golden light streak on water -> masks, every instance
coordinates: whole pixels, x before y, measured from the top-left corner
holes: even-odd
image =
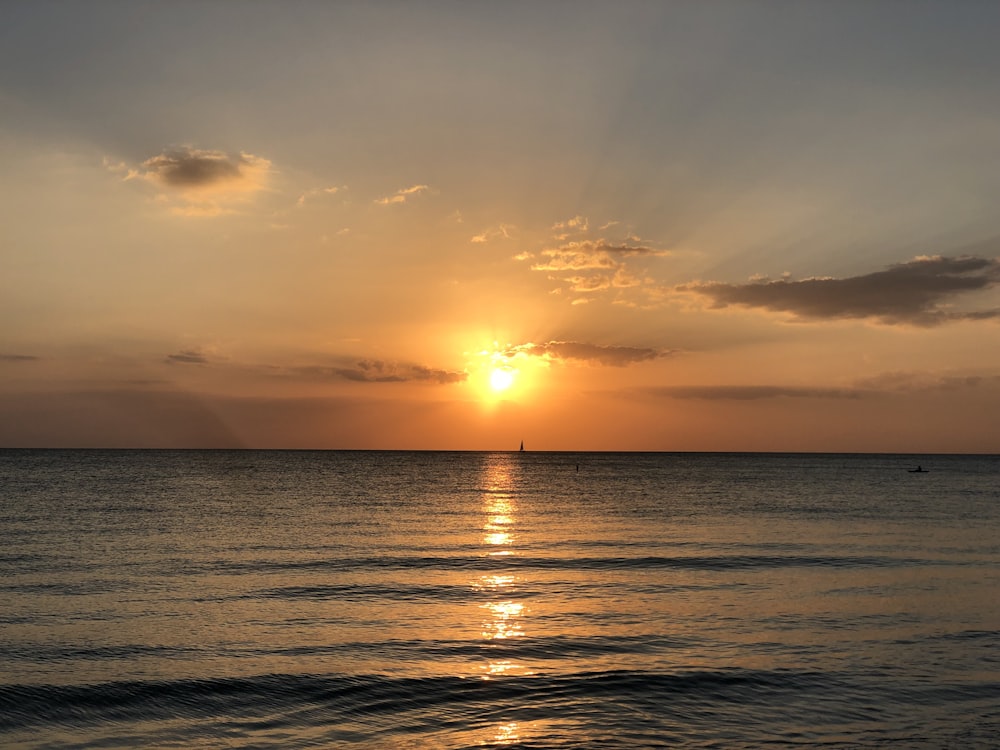
[[[489,457],[483,469],[482,477],[484,517],[482,543],[486,556],[516,554],[516,474],[515,457],[497,454]],[[491,593],[489,600],[479,605],[484,614],[480,630],[482,638],[493,643],[525,636],[525,616],[528,612],[527,606],[516,598],[519,577],[512,574],[490,574],[481,575],[473,584],[475,589]],[[483,679],[492,677],[531,674],[524,665],[507,658],[490,659],[483,669]]]

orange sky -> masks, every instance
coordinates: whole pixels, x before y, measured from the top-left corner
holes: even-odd
[[[1000,99],[994,96],[1000,53],[992,38],[1000,8],[977,2],[890,4],[806,2],[453,4],[441,3],[32,3],[15,0],[0,12],[0,447],[197,447],[515,449],[521,440],[535,450],[664,450],[997,452],[1000,391],[998,332]]]

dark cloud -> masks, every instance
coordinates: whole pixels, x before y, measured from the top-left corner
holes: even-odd
[[[1000,310],[954,311],[947,308],[946,301],[955,296],[988,289],[1000,282],[1000,264],[997,260],[970,256],[956,257],[922,257],[869,274],[841,279],[823,278],[769,280],[744,284],[709,283],[689,284],[678,288],[708,297],[716,309],[733,305],[790,313],[803,319],[873,319],[892,324],[906,324],[929,327],[952,321],[1000,318]]]
[[[866,393],[860,389],[844,388],[829,388],[759,385],[720,385],[716,386],[667,386],[642,389],[643,393],[654,396],[679,399],[720,400],[737,400],[741,401],[783,398],[859,398]]]
[[[888,372],[860,380],[854,385],[861,389],[886,393],[899,393],[941,391],[953,391],[961,389],[1000,385],[1000,376],[976,374],[972,375],[944,375],[920,372]]]
[[[266,170],[270,164],[267,160],[245,153],[233,155],[220,151],[195,149],[190,147],[183,147],[165,152],[146,160],[141,166],[146,170],[141,176],[172,187],[182,188],[203,187],[225,182],[234,182],[247,179],[262,169]]]
[[[238,178],[240,174],[238,163],[232,161],[224,154],[205,152],[183,152],[175,151],[156,156],[142,163],[149,173],[157,175],[164,184],[183,187],[201,185]]]
[[[0,362],[25,362],[38,361],[40,358],[34,355],[10,354],[0,353]]]
[[[184,350],[167,356],[164,361],[168,364],[195,365],[211,364],[216,367],[222,367],[229,373],[244,372],[263,374],[273,377],[312,380],[343,380],[368,383],[389,383],[418,382],[444,384],[463,382],[469,375],[465,372],[433,368],[418,364],[370,359],[358,359],[338,358],[337,364],[325,365],[252,365],[213,360],[198,350]]]
[[[143,448],[240,448],[245,446],[239,436],[219,413],[218,405],[211,398],[195,394],[128,389],[110,391],[0,394],[0,447],[92,448],[138,447]]]
[[[150,391],[131,388],[91,392],[0,393],[0,448],[278,448],[289,449],[402,447],[406,448],[461,447],[463,443],[449,444],[445,431],[456,424],[463,412],[451,404],[350,394],[346,397],[243,396],[163,390]],[[482,439],[481,448],[490,446],[481,428],[468,424],[469,434]]]
[[[377,383],[410,382],[421,382],[441,384],[451,384],[465,381],[468,376],[466,372],[444,370],[414,364],[365,359],[346,366],[325,367],[321,366],[300,367],[294,369],[294,373],[308,377],[320,379],[342,379],[356,382]]]
[[[205,364],[209,361],[204,355],[197,351],[189,350],[168,355],[164,360],[168,363],[197,364]]]
[[[545,343],[528,343],[511,347],[502,353],[510,358],[519,355],[547,358],[553,360],[565,360],[570,359],[594,362],[604,365],[621,366],[654,359],[672,354],[672,352],[650,348],[619,346],[605,346],[587,343],[562,341],[552,341]]]
[[[638,389],[641,394],[662,398],[725,401],[747,401],[784,398],[822,399],[857,399],[880,396],[889,396],[919,392],[951,391],[1000,385],[1000,375],[942,375],[931,373],[883,373],[882,374],[860,380],[847,387],[817,387],[778,385],[686,385],[653,387]]]

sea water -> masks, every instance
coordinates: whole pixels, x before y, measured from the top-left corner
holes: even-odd
[[[0,746],[18,748],[301,748],[837,747],[984,748],[1000,746],[1000,458],[979,456],[174,451],[10,451],[0,451]]]

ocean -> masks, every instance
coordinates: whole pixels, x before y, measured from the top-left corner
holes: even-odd
[[[3,748],[787,748],[1000,748],[1000,456],[763,454],[4,450],[0,455],[0,742]]]

